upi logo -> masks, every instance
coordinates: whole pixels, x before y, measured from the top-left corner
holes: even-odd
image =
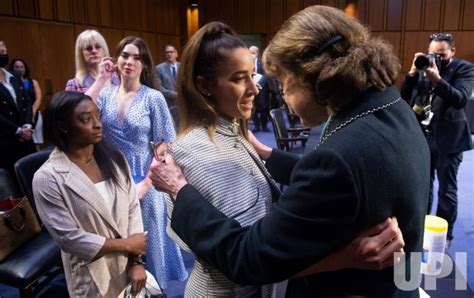
[[[433,275],[425,274],[424,285],[421,287],[425,290],[437,290],[437,280],[449,276],[454,268],[455,284],[455,290],[467,290],[467,275],[467,252],[455,252],[455,263],[448,254],[433,252],[431,253],[436,261],[435,264],[436,268],[440,269],[439,274]],[[400,290],[407,291],[412,291],[420,287],[422,280],[420,272],[420,265],[422,261],[422,253],[416,252],[410,254],[410,267],[408,271],[409,275],[408,280],[405,274],[407,270],[406,263],[407,256],[403,253],[394,253],[394,260],[400,260],[399,263],[395,262],[394,269],[394,283]]]

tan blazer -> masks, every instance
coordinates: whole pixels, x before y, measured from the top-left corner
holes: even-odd
[[[126,285],[126,268],[128,255],[122,253],[110,254],[94,260],[106,239],[125,238],[132,234],[144,231],[139,203],[133,183],[126,184],[125,175],[130,173],[128,169],[121,169],[120,174],[120,184],[112,187],[115,198],[115,208],[110,212],[101,196],[92,182],[79,167],[69,160],[62,151],[54,149],[46,163],[34,174],[33,185],[33,190],[38,212],[45,226],[52,236],[60,244],[62,251],[62,258],[70,297],[116,297]]]

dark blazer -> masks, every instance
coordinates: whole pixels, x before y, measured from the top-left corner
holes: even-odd
[[[474,84],[474,68],[472,64],[464,60],[454,59],[441,74],[442,79],[433,90],[434,94],[432,101],[432,111],[434,114],[431,124],[432,135],[440,152],[447,154],[457,153],[473,149],[470,130],[464,108],[469,97],[471,96]],[[401,93],[404,99],[410,102],[414,101],[414,91],[417,87],[418,79],[418,74],[413,77],[407,75],[401,87]]]
[[[21,142],[19,136],[15,135],[18,128],[26,124],[32,124],[32,101],[21,85],[19,76],[14,73],[14,76],[10,78],[10,83],[12,84],[15,91],[17,104],[15,102],[7,88],[2,84],[0,84],[0,151],[1,152],[0,166],[9,169],[13,174],[13,164],[20,158],[34,151],[34,146],[32,141],[28,142]]]
[[[256,61],[257,67],[256,72],[262,75],[265,75],[265,71],[264,70],[263,65],[260,58],[257,58],[257,63]]]
[[[0,107],[1,105],[0,114],[0,143],[5,136],[14,136],[18,128],[25,124],[32,124],[32,101],[24,91],[19,77],[14,76],[10,78],[10,82],[13,86],[17,97],[17,105],[15,102],[7,88],[2,84],[0,84]]]
[[[410,252],[421,252],[425,212],[427,207],[429,186],[429,148],[410,106],[401,100],[388,108],[360,118],[336,132],[316,149],[301,158],[275,149],[265,165],[278,182],[289,185],[268,215],[249,227],[241,227],[235,220],[227,218],[211,205],[207,203],[191,185],[187,185],[179,192],[173,213],[172,228],[191,248],[196,255],[219,269],[230,279],[240,284],[266,284],[287,279],[351,241],[361,230],[381,222],[390,216],[396,216],[404,236],[407,264],[410,264]],[[393,267],[382,271],[342,270],[289,280],[287,297],[325,297],[340,296],[346,293],[354,295],[367,295],[379,297],[418,297],[418,290],[403,292],[395,287]],[[328,132],[356,115],[396,100],[399,96],[396,88],[392,87],[382,92],[370,89],[359,100],[357,105],[333,118]],[[419,262],[414,269],[414,276],[419,277]],[[405,272],[398,272],[402,277]]]
[[[176,79],[174,78],[170,69],[170,63],[164,62],[155,67],[156,69],[157,77],[160,85],[159,89],[163,94],[167,102],[169,107],[176,105],[176,98],[177,94],[176,89]],[[179,71],[180,64],[181,63],[177,62],[177,71]]]

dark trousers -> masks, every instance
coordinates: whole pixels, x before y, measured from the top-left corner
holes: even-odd
[[[263,130],[267,130],[267,126],[269,114],[269,111],[267,110],[254,110],[253,114],[252,115],[252,120],[254,124],[256,130],[260,130],[261,129]]]
[[[436,215],[447,220],[449,227],[448,226],[447,240],[453,240],[453,226],[457,217],[457,207],[458,203],[457,194],[457,175],[459,167],[462,161],[463,154],[461,153],[447,154],[439,152],[435,141],[432,137],[428,137],[428,141],[430,148],[431,155],[430,184],[430,188],[428,208],[428,214],[430,213],[433,202],[433,184],[436,174],[439,183],[438,196],[438,203]]]

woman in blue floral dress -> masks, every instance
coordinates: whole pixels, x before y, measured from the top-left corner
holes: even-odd
[[[103,130],[106,138],[113,142],[124,154],[128,159],[141,203],[142,215],[145,229],[148,233],[148,246],[146,252],[146,269],[156,277],[162,288],[166,288],[169,280],[186,280],[187,274],[179,248],[174,241],[170,239],[166,233],[167,214],[164,193],[158,192],[151,186],[151,182],[147,176],[153,157],[150,142],[158,142],[162,140],[166,142],[172,142],[175,137],[173,122],[163,95],[155,89],[156,80],[153,65],[149,51],[145,43],[141,38],[129,36],[123,39],[119,44],[117,54],[117,66],[121,79],[121,84],[117,86],[110,86],[102,90],[97,101],[103,123]]]

